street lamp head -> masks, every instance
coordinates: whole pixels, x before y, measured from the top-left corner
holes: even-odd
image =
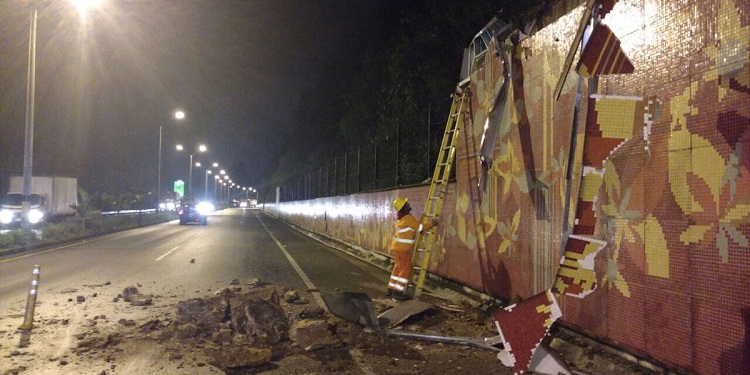
[[[210,170],[206,170],[207,175],[208,174],[212,174],[212,171]]]
[[[82,17],[86,17],[86,16],[91,8],[99,7],[103,0],[69,0],[72,4],[77,10]]]
[[[211,165],[215,168],[219,166],[220,165],[216,162],[215,162]]]
[[[219,180],[220,178],[220,176],[218,175],[216,175],[214,176],[215,180]]]
[[[207,151],[207,147],[204,145],[202,144],[198,146],[198,150],[201,152],[203,152]]]
[[[183,151],[184,149],[184,148],[181,144],[177,144],[176,146],[176,150],[179,151]]]
[[[181,120],[185,118],[185,112],[181,110],[175,110],[174,114],[174,118],[178,120]]]
[[[195,165],[197,167],[201,167],[201,163],[200,162],[196,162]]]
[[[226,173],[225,170],[221,169],[223,170],[220,170],[220,174],[223,175],[227,174]]]

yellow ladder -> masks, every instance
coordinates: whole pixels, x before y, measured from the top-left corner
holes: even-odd
[[[423,225],[440,217],[455,156],[455,142],[462,126],[467,101],[469,97],[468,88],[459,86],[452,97],[452,104],[436,165],[432,178],[424,213],[421,221]],[[413,288],[412,297],[418,298],[423,287],[436,238],[435,227],[427,231],[420,231],[417,236],[412,261],[412,269],[410,284]]]

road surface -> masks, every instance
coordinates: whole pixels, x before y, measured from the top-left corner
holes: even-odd
[[[245,287],[253,279],[298,292],[303,303],[295,307],[323,311],[322,294],[342,291],[367,293],[374,299],[383,297],[389,273],[325,245],[256,210],[228,209],[211,214],[208,225],[178,225],[177,221],[122,232],[71,244],[0,258],[0,374],[218,374],[222,373],[192,340],[161,340],[161,335],[173,328],[178,303],[195,298],[207,299],[226,288]],[[503,370],[493,353],[474,350],[467,347],[425,343],[384,337],[355,324],[346,323],[324,314],[342,344],[328,349],[306,352],[285,340],[283,351],[275,348],[272,363],[260,369],[226,371],[231,374],[260,373],[272,375],[281,374],[334,373],[342,375],[428,372],[436,375],[458,371]],[[40,265],[41,273],[33,330],[26,338],[17,329],[22,321],[34,265]],[[442,326],[447,320],[431,313],[425,332],[449,334],[467,336],[460,328]],[[154,297],[149,306],[135,306],[123,301],[122,294],[127,287],[137,288],[140,293]],[[162,323],[152,324],[146,334],[140,326],[158,320]],[[465,327],[481,328],[487,325],[471,323]],[[379,303],[377,313],[389,307]],[[28,346],[20,346],[21,340],[28,340]]]
[[[41,266],[40,299],[67,289],[80,289],[82,285],[95,285],[107,282],[118,285],[132,285],[139,284],[162,291],[181,290],[186,292],[211,289],[235,279],[245,280],[257,278],[265,282],[288,285],[300,291],[310,289],[311,285],[306,285],[305,278],[321,291],[338,289],[383,294],[388,276],[375,267],[352,259],[310,239],[306,236],[255,210],[231,209],[213,213],[207,226],[193,225],[180,226],[176,221],[154,226],[127,231],[34,253],[0,258],[0,300],[4,302],[2,308],[25,303],[33,265]]]

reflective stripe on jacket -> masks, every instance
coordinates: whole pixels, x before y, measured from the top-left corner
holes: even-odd
[[[411,249],[415,242],[417,232],[423,229],[419,221],[412,214],[407,214],[397,221],[396,226],[396,232],[390,247],[394,251],[407,251]],[[432,228],[429,224],[426,229]]]

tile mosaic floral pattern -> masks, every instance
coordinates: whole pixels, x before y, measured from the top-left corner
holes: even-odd
[[[553,94],[584,9],[578,5],[509,50],[511,86],[500,123],[488,186],[479,203],[471,191],[479,161],[476,157],[488,113],[501,86],[503,67],[498,58],[486,57],[481,68],[472,73],[472,114],[464,127],[466,140],[458,140],[456,180],[446,201],[431,272],[500,298],[532,300],[553,291],[565,324],[683,370],[706,374],[748,374],[750,322],[740,314],[750,308],[750,0],[652,0],[624,1],[604,0],[598,14],[634,67],[632,73],[606,75],[599,71],[598,83],[584,78],[576,133],[573,129],[579,75],[574,68],[564,81],[559,99]],[[409,197],[418,215],[428,187],[416,187],[282,205],[286,219],[385,256],[395,220],[387,205],[396,195]],[[575,140],[571,179],[567,175],[571,141]],[[566,229],[566,202],[571,202]],[[534,332],[546,332],[540,322]],[[567,231],[574,234],[564,242],[563,236]]]

